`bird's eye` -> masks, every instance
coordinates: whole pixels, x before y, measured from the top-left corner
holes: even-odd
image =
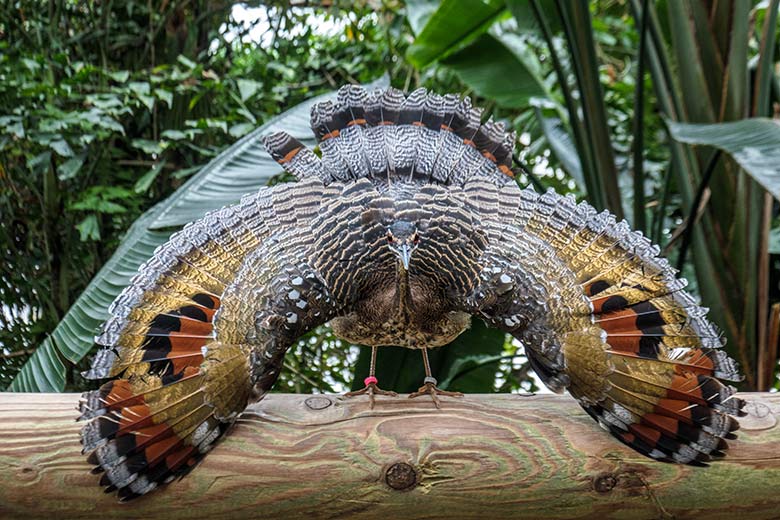
[[[419,236],[416,232],[413,236],[413,244],[418,244],[420,240]]]
[[[391,244],[394,243],[394,236],[391,234],[393,233],[388,232],[386,236],[387,240],[387,242]]]

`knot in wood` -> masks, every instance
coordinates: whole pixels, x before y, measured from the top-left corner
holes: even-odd
[[[415,469],[410,464],[404,463],[395,463],[387,469],[385,477],[386,483],[392,488],[398,490],[403,490],[410,489],[417,484],[417,474]]]
[[[594,478],[593,483],[594,488],[597,492],[602,493],[606,493],[612,490],[617,484],[617,480],[615,476],[611,474],[601,474]]]
[[[777,418],[770,407],[765,403],[755,400],[747,400],[744,410],[748,415],[740,420],[741,429],[757,431],[762,430],[769,430],[773,428],[777,425]]]
[[[326,408],[330,406],[332,402],[328,397],[320,396],[314,396],[306,399],[305,403],[307,407],[313,410],[321,410]]]
[[[19,481],[24,482],[29,482],[35,480],[38,476],[39,471],[36,466],[27,463],[23,463],[19,468],[19,471],[16,476]]]

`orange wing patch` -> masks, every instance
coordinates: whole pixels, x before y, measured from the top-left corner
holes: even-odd
[[[153,320],[142,345],[143,355],[140,361],[150,363],[150,371],[164,376],[181,374],[188,368],[197,368],[203,362],[203,348],[214,338],[213,318],[220,305],[219,299],[211,295],[197,294],[191,298],[195,304],[182,307],[170,313],[157,315]]]

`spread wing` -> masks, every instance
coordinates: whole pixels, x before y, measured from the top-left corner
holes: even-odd
[[[96,340],[102,347],[86,377],[95,379],[114,378],[96,390],[83,394],[80,419],[88,421],[82,431],[82,444],[90,460],[103,475],[100,483],[126,499],[141,495],[189,471],[213,445],[252,398],[260,398],[276,381],[285,351],[300,335],[330,319],[339,310],[311,261],[318,226],[320,237],[329,224],[319,213],[342,197],[340,185],[325,187],[318,177],[312,176],[295,183],[268,188],[244,198],[240,204],[213,212],[177,233],[155,253],[110,308],[111,316]]]
[[[534,370],[550,388],[559,392],[566,388],[593,418],[620,440],[642,453],[659,460],[699,464],[721,454],[739,424],[732,416],[739,416],[744,402],[734,397],[734,390],[718,380],[740,381],[738,365],[721,350],[724,342],[716,328],[706,319],[706,313],[685,290],[686,282],[659,256],[657,247],[606,212],[598,213],[590,206],[550,191],[542,195],[510,185],[500,187],[476,178],[464,186],[472,211],[479,216],[490,243],[480,261],[482,269],[477,287],[463,298],[462,307],[522,341]]]

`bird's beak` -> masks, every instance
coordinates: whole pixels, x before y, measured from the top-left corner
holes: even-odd
[[[409,270],[409,264],[412,251],[408,244],[402,244],[398,247],[397,252],[401,260],[404,270]]]

